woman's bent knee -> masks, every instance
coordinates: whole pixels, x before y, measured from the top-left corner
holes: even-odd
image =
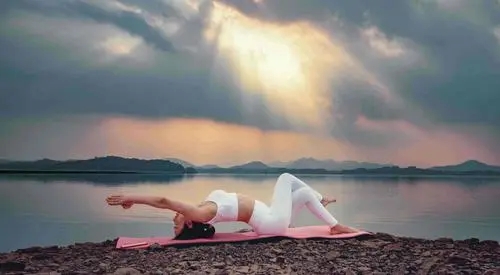
[[[284,173],[282,173],[278,178],[278,180],[289,180],[294,178],[295,177],[291,174],[286,172]]]

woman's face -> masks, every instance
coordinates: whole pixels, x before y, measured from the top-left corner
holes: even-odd
[[[181,214],[177,213],[174,217],[173,220],[174,226],[174,230],[175,236],[179,235],[183,228],[185,223],[185,217]]]

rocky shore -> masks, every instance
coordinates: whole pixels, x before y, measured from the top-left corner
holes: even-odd
[[[0,274],[7,274],[183,274],[496,274],[500,275],[500,247],[497,241],[481,241],[477,239],[455,240],[445,238],[430,240],[392,236],[387,234],[378,233],[371,236],[342,240],[291,240],[287,239],[249,243],[204,245],[179,248],[169,247],[155,247],[139,250],[121,250],[115,249],[116,240],[110,240],[100,243],[82,243],[61,247],[33,247],[0,254]]]

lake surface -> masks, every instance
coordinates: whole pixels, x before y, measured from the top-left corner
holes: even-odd
[[[117,207],[108,207],[104,198],[109,194],[129,194],[165,196],[191,203],[199,203],[212,189],[224,189],[248,194],[267,203],[270,199],[277,176],[273,175],[232,176],[226,175],[202,175],[172,178],[164,176],[124,175],[85,175],[0,176],[0,252],[37,245],[67,245],[75,242],[98,241],[125,236],[155,236],[172,234],[172,212],[139,205],[127,210]],[[386,232],[399,235],[428,238],[449,237],[460,239],[473,237],[500,241],[500,178],[436,178],[426,177],[407,179],[392,177],[321,176],[299,176],[319,192],[337,197],[338,202],[328,206],[329,211],[342,223],[376,232]],[[295,226],[318,224],[322,223],[304,209],[294,222]],[[221,231],[230,231],[248,227],[241,223],[229,223],[215,226]]]

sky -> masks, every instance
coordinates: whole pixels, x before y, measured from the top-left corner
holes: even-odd
[[[319,159],[354,160],[424,167],[454,163],[475,159],[492,164],[500,163],[500,1],[436,0],[379,1],[303,0],[62,0],[9,0],[0,3],[0,159],[79,159],[110,155],[148,159],[176,157],[196,164],[236,164],[256,160],[268,162],[310,157]]]

